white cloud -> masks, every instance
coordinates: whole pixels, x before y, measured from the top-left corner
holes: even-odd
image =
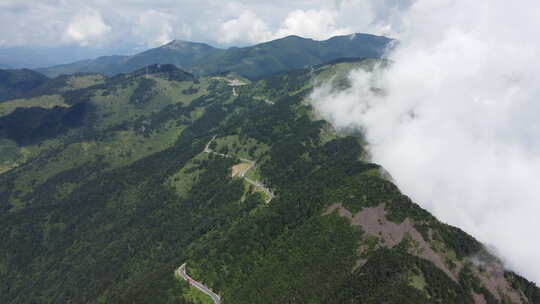
[[[440,218],[471,233],[483,241],[496,247],[511,268],[540,282],[540,244],[536,241],[540,223],[537,219],[540,212],[540,178],[540,125],[538,121],[540,89],[539,61],[540,43],[535,32],[540,26],[540,3],[531,0],[512,3],[500,0],[455,1],[439,0],[418,0],[392,25],[401,38],[400,47],[389,56],[394,62],[388,69],[371,74],[361,71],[351,74],[353,87],[343,92],[331,93],[326,86],[315,90],[313,97],[320,112],[338,127],[355,126],[365,130],[374,162],[380,163],[389,171],[403,191]],[[384,89],[385,95],[376,95],[370,89],[373,85]]]
[[[282,25],[278,30],[274,36],[277,38],[291,35],[295,35],[322,40],[329,38],[333,36],[350,34],[354,31],[348,27],[337,27],[335,19],[338,17],[338,11],[322,9],[320,10],[296,10],[288,14]]]
[[[78,43],[82,46],[87,46],[90,42],[98,40],[111,31],[111,27],[104,22],[99,12],[92,9],[88,9],[73,17],[70,23],[69,23],[65,32],[65,37],[70,41],[74,41]]]
[[[85,44],[89,47],[101,46],[106,47],[118,47],[137,45],[141,47],[154,46],[161,42],[172,39],[194,40],[213,43],[218,42],[226,45],[255,43],[292,34],[318,39],[324,39],[337,34],[348,34],[352,32],[367,32],[380,34],[393,12],[402,8],[403,4],[412,0],[344,0],[335,2],[324,0],[297,1],[283,0],[268,1],[254,0],[219,1],[213,0],[164,0],[144,1],[122,0],[109,1],[97,0],[35,0],[31,1],[3,0],[0,3],[0,37],[6,41],[6,46],[54,46],[76,44]],[[81,14],[81,7],[86,9]]]
[[[226,44],[239,41],[244,42],[257,43],[263,41],[270,40],[271,34],[266,23],[254,13],[250,10],[246,10],[241,13],[239,17],[224,22],[220,28],[220,36],[217,38],[218,42]]]
[[[295,10],[289,13],[281,23],[280,27],[273,31],[265,21],[252,11],[241,6],[236,5],[232,8],[239,10],[243,10],[238,17],[233,18],[223,23],[220,28],[219,35],[217,38],[218,42],[226,44],[237,43],[259,43],[285,37],[290,35],[294,35],[321,40],[327,39],[333,36],[350,34],[353,30],[347,27],[338,27],[334,19],[338,16],[337,11],[331,9],[311,10]]]
[[[221,23],[217,41],[224,44],[239,43],[258,43],[293,35],[320,40],[324,40],[339,35],[345,35],[357,32],[368,32],[380,34],[384,31],[388,32],[388,23],[379,17],[383,15],[388,17],[390,12],[396,9],[392,6],[383,8],[378,5],[379,1],[336,1],[334,5],[322,4],[316,9],[298,8],[285,12],[282,19],[276,16],[267,21],[262,18],[248,6],[238,3],[229,4],[226,11],[234,16]]]
[[[166,43],[174,39],[173,21],[174,17],[166,13],[151,9],[142,13],[138,16],[136,24],[133,26],[132,33],[133,36],[139,37],[139,41],[136,43],[149,47],[155,47]]]

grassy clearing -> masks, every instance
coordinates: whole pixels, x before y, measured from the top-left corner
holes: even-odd
[[[52,108],[56,106],[69,107],[69,105],[65,104],[63,98],[59,95],[46,95],[27,99],[17,99],[1,103],[0,104],[0,116],[4,116],[10,114],[18,108],[40,107],[43,108]]]
[[[215,151],[220,153],[234,155],[235,157],[248,159],[256,161],[260,160],[267,152],[270,148],[268,146],[259,142],[254,139],[250,138],[242,138],[237,135],[233,135],[224,137],[216,138],[212,147]]]
[[[124,88],[117,88],[114,94],[104,95],[99,91],[92,99],[93,103],[98,106],[98,114],[101,119],[99,128],[104,129],[120,122],[128,120],[135,117],[138,113],[133,107],[128,107],[129,99],[135,89],[135,85]]]
[[[410,278],[409,285],[421,291],[425,291],[427,284],[426,280],[423,274],[420,271],[420,274],[411,276]]]
[[[362,69],[369,71],[372,71],[376,65],[380,63],[380,60],[376,59],[368,59],[363,61],[355,62],[347,62],[324,66],[317,71],[317,75],[314,79],[314,86],[319,85],[325,82],[347,78],[350,73],[355,70]]]
[[[170,147],[178,138],[186,127],[184,124],[179,126],[172,120],[166,122],[153,132],[144,134],[132,129],[108,132],[107,138],[103,139],[71,143],[64,147],[64,140],[70,137],[71,132],[63,136],[43,141],[38,144],[21,148],[16,147],[17,156],[4,162],[0,161],[0,173],[7,171],[48,150],[55,148],[61,149],[47,163],[36,166],[31,165],[25,168],[28,173],[15,180],[15,189],[17,194],[12,197],[14,203],[20,207],[24,205],[16,197],[21,197],[56,174],[71,169],[102,159],[111,169],[127,165],[137,160]],[[199,90],[198,94],[185,95],[181,91],[194,83],[188,82],[174,82],[160,79],[154,89],[159,94],[142,106],[130,104],[130,97],[138,84],[136,81],[127,86],[114,89],[107,96],[101,89],[93,98],[93,102],[97,107],[99,122],[97,129],[103,130],[121,123],[141,117],[160,110],[167,105],[176,102],[188,103],[201,94],[203,94],[205,89]],[[61,189],[56,189],[59,198],[70,193],[75,186],[67,185]],[[203,113],[203,109],[192,113],[193,119],[199,118]],[[203,87],[207,85],[201,82],[200,86]]]
[[[56,140],[48,140],[43,142],[38,145],[22,147],[20,147],[13,141],[6,139],[0,139],[0,174],[4,173],[10,170],[18,167],[26,162],[33,157],[38,155],[42,152],[58,145],[60,141]]]
[[[74,76],[70,78],[67,82],[69,86],[70,87],[66,89],[80,89],[85,88],[99,84],[103,83],[104,82],[106,77],[102,75],[96,74],[89,74],[91,75]]]
[[[89,162],[95,161],[98,157],[102,157],[104,161],[110,165],[109,169],[124,166],[149,155],[163,150],[173,145],[185,127],[176,127],[173,122],[170,122],[159,131],[147,137],[139,135],[132,131],[118,131],[113,133],[107,140],[101,141],[89,141],[79,142],[68,145],[46,163],[38,167],[30,167],[26,169],[32,174],[25,174],[15,181],[15,187],[22,194],[27,193],[32,190],[35,186],[41,184],[51,177],[63,171],[81,166]],[[26,148],[26,154],[35,155],[41,152],[43,148],[36,146]],[[62,189],[58,189],[58,196],[68,195],[74,187],[73,185]],[[47,146],[51,147],[55,144],[52,142]]]
[[[81,145],[81,147],[86,153],[91,152],[105,156],[106,161],[110,163],[113,168],[127,165],[137,160],[152,154],[163,150],[173,145],[185,128],[185,126],[176,127],[173,122],[168,122],[163,128],[147,137],[138,134],[132,131],[118,131],[113,138],[105,142],[90,142],[89,145]]]
[[[167,105],[180,103],[186,105],[190,103],[195,99],[207,93],[208,82],[203,80],[196,84],[192,82],[184,82],[170,81],[156,77],[151,76],[147,77],[157,82],[153,88],[149,90],[153,95],[150,102],[139,104],[134,104],[130,103],[130,98],[137,88],[140,80],[133,81],[130,85],[123,88],[119,87],[111,94],[107,95],[102,91],[93,98],[93,102],[98,106],[98,111],[101,117],[100,128],[104,129],[124,121],[134,120],[140,117],[149,116],[149,114],[157,112],[162,109]],[[189,91],[191,89],[196,91]]]
[[[198,181],[199,177],[203,172],[199,165],[200,162],[208,159],[209,154],[205,153],[200,153],[195,157],[188,162],[184,167],[175,174],[168,179],[167,183],[173,187],[180,196],[186,195],[190,191],[192,186]]]
[[[13,163],[9,164],[0,164],[0,174],[4,173],[12,169],[17,167],[17,165],[16,163]]]
[[[162,94],[170,97],[173,103],[177,103],[188,104],[195,99],[200,97],[208,93],[209,80],[202,78],[198,84],[191,82],[187,82],[169,81],[162,78],[150,76],[159,84],[159,88]]]
[[[267,153],[270,148],[266,145],[261,143],[251,138],[242,138],[237,135],[216,138],[211,146],[216,152],[259,162],[263,161],[267,157]],[[266,202],[272,198],[264,190],[254,186],[250,183],[244,180],[245,190],[246,193],[253,192],[260,193]],[[245,178],[246,177],[255,181],[263,182],[263,178],[258,169],[255,167],[246,172]],[[250,165],[246,163],[245,166]]]
[[[376,177],[383,177],[383,176],[380,169],[371,169],[361,173],[364,175],[366,175]]]

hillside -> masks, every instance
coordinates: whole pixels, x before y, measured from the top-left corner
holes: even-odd
[[[243,48],[233,47],[225,50],[212,47],[202,43],[189,42],[175,40],[163,46],[131,56],[118,56],[102,57],[95,60],[89,60],[37,70],[52,77],[62,74],[71,74],[79,72],[90,72],[110,75],[131,72],[151,64],[173,64],[179,67],[197,75],[207,75],[229,71],[251,79],[256,79],[273,74],[323,63],[344,57],[371,58],[379,58],[391,40],[385,37],[362,34],[357,34],[353,36],[340,36],[321,41],[292,36]]]
[[[314,85],[332,80],[336,88],[347,85],[346,73],[355,68],[371,69],[378,59],[352,60],[279,74],[249,83],[242,81],[233,82],[230,75],[199,77],[170,65],[154,65],[131,73],[102,78],[92,75],[75,75],[31,98],[0,104],[0,131],[0,144],[4,173],[0,174],[0,303],[210,303],[210,299],[174,276],[175,271],[186,262],[189,275],[213,289],[225,303],[540,303],[540,290],[531,282],[504,269],[498,259],[487,252],[479,242],[461,230],[440,222],[405,196],[383,175],[381,166],[368,162],[360,134],[337,134],[329,124],[316,118],[308,97]],[[247,180],[251,179],[271,190],[272,196]],[[34,99],[55,100],[46,107]],[[20,126],[10,127],[11,122],[28,126],[22,134]]]
[[[7,100],[16,98],[21,96],[25,93],[34,89],[40,86],[45,83],[48,79],[47,77],[41,74],[31,70],[25,69],[20,70],[0,70],[0,102]]]

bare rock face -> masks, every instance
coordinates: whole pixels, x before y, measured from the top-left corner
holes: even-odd
[[[364,238],[370,236],[374,236],[383,241],[378,244],[388,248],[394,248],[406,238],[413,241],[413,248],[409,248],[409,253],[429,261],[445,273],[453,280],[458,282],[459,274],[464,265],[464,261],[453,261],[455,266],[451,269],[446,262],[446,257],[444,253],[434,250],[442,245],[431,239],[425,240],[415,227],[411,219],[407,218],[399,224],[389,221],[386,217],[385,205],[381,204],[375,207],[364,208],[359,212],[354,214],[348,210],[341,204],[333,204],[326,209],[322,216],[326,216],[335,212],[342,217],[348,218],[353,226],[359,226],[365,233]],[[473,272],[479,279],[482,285],[499,301],[504,300],[514,303],[523,303],[524,296],[518,291],[512,288],[505,276],[503,266],[499,264],[492,263],[488,265],[483,266],[481,271],[476,265]],[[477,304],[487,303],[485,297],[481,294],[472,293],[472,297]],[[360,259],[355,266],[355,269],[364,265],[368,259]],[[366,247],[360,246],[357,252],[360,255],[366,251]]]

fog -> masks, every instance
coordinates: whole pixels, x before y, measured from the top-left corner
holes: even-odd
[[[387,26],[393,30],[400,43],[388,56],[392,63],[385,69],[381,68],[372,73],[354,71],[350,76],[352,87],[337,93],[325,84],[314,91],[312,98],[319,113],[338,128],[355,127],[364,131],[373,161],[385,167],[403,192],[447,223],[458,226],[497,250],[507,267],[540,283],[540,246],[538,234],[540,230],[540,99],[540,41],[537,32],[540,27],[540,2],[529,0],[514,2],[498,0],[452,1],[446,0],[418,0],[407,9],[388,19],[393,21]],[[383,93],[376,93],[371,87],[381,88]]]

